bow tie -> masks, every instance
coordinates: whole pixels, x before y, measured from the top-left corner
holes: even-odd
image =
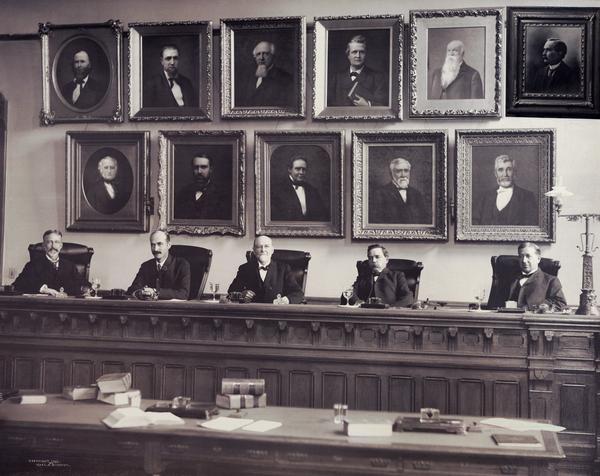
[[[372,275],[374,276],[378,276],[382,273],[377,271],[376,271],[372,271]]]
[[[84,79],[75,79],[76,84],[77,84],[81,86],[83,86],[84,82]]]
[[[353,72],[350,73],[350,76],[352,81],[356,80],[356,79],[359,75],[359,73],[353,71]]]
[[[261,270],[268,271],[270,267],[270,265],[266,265],[268,266],[259,266],[259,270]]]
[[[298,181],[292,181],[292,183],[294,186],[295,187],[300,187],[298,186],[304,187],[304,182]]]
[[[499,187],[501,188],[497,189],[497,194],[508,193],[511,191],[512,191],[512,187]]]

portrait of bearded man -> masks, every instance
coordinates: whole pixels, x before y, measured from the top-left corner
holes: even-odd
[[[84,50],[79,50],[74,55],[72,65],[72,69],[74,78],[61,86],[61,93],[68,104],[76,108],[83,109],[89,109],[97,105],[103,96],[103,88],[99,81],[92,77],[92,64],[88,52]]]
[[[445,60],[442,66],[434,70],[430,77],[428,92],[428,99],[432,100],[449,99],[483,99],[484,95],[481,77],[478,71],[466,63],[464,59],[465,53],[465,46],[463,42],[459,40],[452,40],[447,44]]]

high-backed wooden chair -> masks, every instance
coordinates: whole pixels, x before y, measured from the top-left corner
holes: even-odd
[[[169,252],[176,256],[186,259],[190,265],[191,276],[189,300],[200,298],[203,293],[210,269],[212,260],[212,250],[201,247],[185,245],[172,245]]]
[[[94,253],[94,249],[85,245],[67,242],[63,242],[63,246],[60,253],[60,257],[68,260],[75,265],[81,283],[89,283],[89,275],[91,259]],[[45,250],[42,243],[41,243],[30,244],[28,247],[29,254],[31,260],[45,256]]]
[[[518,255],[500,255],[491,257],[492,274],[492,281],[488,301],[488,308],[495,308],[504,306],[509,297],[510,287],[513,281],[521,272]],[[556,277],[561,266],[560,261],[554,260],[550,258],[542,258],[539,264],[539,268],[543,271]]]
[[[293,275],[304,294],[306,286],[308,267],[311,256],[309,252],[295,250],[277,249],[273,251],[272,259],[281,262],[287,263],[290,267]],[[248,262],[252,259],[253,254],[252,251],[246,251],[246,258]]]
[[[418,300],[420,277],[422,271],[424,267],[423,263],[417,261],[405,259],[389,259],[387,265],[388,269],[392,271],[402,271],[406,278],[408,286],[413,294],[414,301]],[[359,274],[369,274],[371,271],[367,260],[359,260],[356,264],[357,270]]]

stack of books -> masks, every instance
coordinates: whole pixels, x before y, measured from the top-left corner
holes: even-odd
[[[103,375],[97,379],[96,383],[99,389],[97,399],[100,401],[113,405],[126,405],[134,407],[139,407],[141,403],[141,392],[135,389],[131,389],[132,380],[130,372],[125,373],[113,373]]]
[[[89,386],[65,386],[63,389],[63,397],[70,400],[96,400],[98,392],[98,387],[95,385],[91,385]]]
[[[266,407],[267,400],[267,396],[265,392],[265,383],[264,379],[232,379],[222,378],[221,394],[217,395],[216,401],[217,406],[224,408],[231,409],[252,408],[259,407]]]

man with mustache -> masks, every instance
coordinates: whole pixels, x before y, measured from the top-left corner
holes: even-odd
[[[179,219],[202,219],[231,220],[232,216],[231,198],[231,194],[213,180],[213,162],[211,158],[204,154],[199,154],[194,156],[191,163],[193,175],[193,182],[185,186],[176,193],[174,207],[174,218]]]
[[[389,253],[386,248],[379,244],[371,244],[367,250],[367,258],[368,266],[362,268],[353,285],[353,295],[349,300],[350,304],[362,302],[366,302],[371,298],[376,297],[388,305],[397,307],[410,306],[413,301],[413,295],[408,286],[404,273],[401,271],[392,271],[387,266],[389,259]]]
[[[169,233],[165,230],[159,229],[150,234],[150,246],[154,258],[143,263],[127,292],[140,299],[157,299],[164,300],[173,299],[188,300],[190,291],[190,266],[186,259],[174,256],[169,253],[171,246]]]
[[[415,188],[410,186],[411,163],[407,160],[399,157],[392,160],[389,165],[391,181],[374,191],[373,199],[369,204],[369,223],[422,224],[431,222],[431,212],[428,213],[422,193]]]
[[[534,226],[539,224],[538,211],[538,203],[533,193],[516,185],[514,181],[516,174],[516,160],[511,158],[507,155],[501,155],[495,158],[494,171],[498,187],[485,193],[481,200],[474,201],[473,208],[473,225],[527,225]]]
[[[197,107],[199,106],[195,89],[190,80],[179,72],[179,51],[176,45],[166,45],[161,48],[160,59],[163,70],[157,75],[153,76],[143,88],[144,92],[144,107]]]
[[[428,99],[432,100],[447,99],[480,99],[484,98],[482,83],[480,75],[478,71],[470,66],[464,61],[465,47],[461,40],[452,40],[447,46],[445,62],[442,67],[435,70],[431,77],[428,95]]]
[[[85,194],[88,201],[94,209],[103,214],[113,214],[122,209],[129,199],[131,193],[131,189],[128,190],[119,183],[118,176],[118,161],[109,155],[101,158],[98,163],[98,179],[90,185],[89,189],[85,190]]]
[[[347,43],[346,54],[350,67],[333,75],[329,85],[328,100],[328,106],[385,106],[389,105],[388,88],[388,83],[384,74],[371,68],[365,64],[367,56],[367,42],[364,35],[356,35]]]
[[[65,84],[61,88],[61,93],[65,100],[71,105],[80,109],[88,109],[96,106],[102,97],[102,88],[100,83],[91,76],[92,66],[88,52],[84,50],[80,50],[74,54],[72,69],[74,74],[74,79]]]
[[[253,246],[253,255],[250,261],[239,266],[236,277],[228,288],[228,292],[241,292],[244,302],[271,303],[287,304],[292,303],[301,303],[304,298],[303,292],[292,274],[288,264],[272,260],[273,244],[270,237],[263,235],[255,238]]]
[[[293,156],[289,161],[288,172],[288,177],[284,178],[282,183],[273,184],[271,192],[271,220],[296,221],[329,221],[330,217],[329,211],[322,200],[318,191],[315,187],[306,181],[307,165],[307,160],[302,154]]]
[[[87,284],[82,282],[74,264],[67,259],[63,259],[59,256],[63,246],[62,239],[62,232],[58,230],[46,230],[43,235],[43,245],[45,252],[45,256],[33,259],[27,263],[13,284],[16,290],[22,293],[38,293],[56,296],[66,293],[70,295],[78,295],[82,285]]]
[[[292,76],[287,72],[275,65],[276,51],[275,45],[271,42],[267,41],[260,41],[255,47],[253,51],[254,59],[256,63],[256,69],[254,75],[247,84],[240,80],[240,87],[236,90],[238,93],[235,100],[236,106],[263,107],[284,107],[293,106],[295,102],[295,96],[293,92],[294,81]]]
[[[555,38],[550,38],[545,42],[542,52],[542,57],[544,66],[536,71],[531,87],[531,92],[538,92],[560,94],[578,93],[582,88],[579,78],[579,72],[577,68],[572,68],[564,62],[567,51],[567,45],[559,39]]]

